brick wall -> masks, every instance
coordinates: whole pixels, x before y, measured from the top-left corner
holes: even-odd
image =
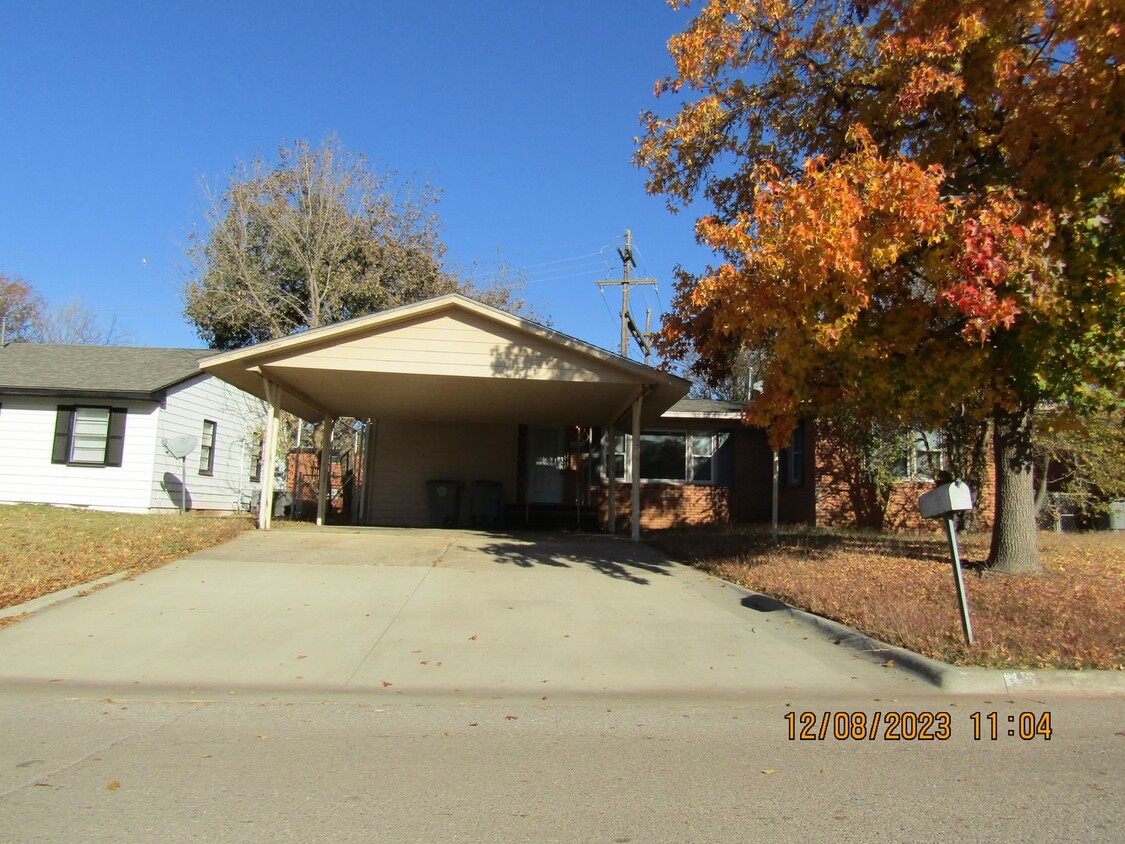
[[[828,425],[819,424],[816,440],[816,494],[815,523],[819,526],[865,527],[888,530],[939,530],[941,523],[922,519],[918,509],[918,497],[935,486],[931,481],[903,481],[894,485],[884,506],[878,499],[874,485],[868,482],[860,462],[849,458],[847,451],[833,435]],[[988,530],[993,518],[994,478],[990,460],[983,475],[982,489],[972,491],[975,507],[971,526],[976,530]]]
[[[658,529],[707,524],[728,524],[731,520],[731,490],[727,487],[692,484],[679,484],[646,482],[641,485],[641,527],[647,529]],[[619,482],[616,486],[617,512],[617,525],[619,532],[631,529],[631,484]],[[608,503],[607,488],[604,484],[590,487],[591,502],[598,510],[600,525],[608,525]]]

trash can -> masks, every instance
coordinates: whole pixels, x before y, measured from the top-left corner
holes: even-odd
[[[426,482],[430,522],[430,526],[446,528],[456,527],[459,520],[461,490],[463,485],[460,481],[438,480],[431,480]]]
[[[470,489],[470,526],[476,529],[497,530],[502,526],[503,504],[503,486],[502,482],[479,480],[472,482]]]
[[[1108,526],[1110,530],[1125,530],[1125,500],[1114,500],[1110,502],[1108,517]]]

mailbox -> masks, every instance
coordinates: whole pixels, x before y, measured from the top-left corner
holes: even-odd
[[[972,510],[972,502],[970,488],[963,482],[957,481],[952,483],[942,485],[921,495],[919,499],[919,506],[922,516],[927,519],[944,517],[954,512]]]

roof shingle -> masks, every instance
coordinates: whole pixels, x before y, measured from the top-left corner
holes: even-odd
[[[159,398],[164,390],[200,373],[199,360],[216,353],[212,350],[167,348],[10,343],[0,349],[0,393],[19,394],[80,394]]]

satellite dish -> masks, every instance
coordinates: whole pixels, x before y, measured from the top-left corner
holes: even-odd
[[[163,441],[164,446],[169,453],[174,457],[178,459],[183,459],[197,447],[199,441],[196,437],[189,435],[181,435]]]

